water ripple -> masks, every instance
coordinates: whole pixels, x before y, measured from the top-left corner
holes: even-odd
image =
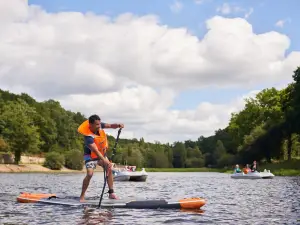
[[[17,204],[15,198],[21,192],[33,192],[54,193],[68,196],[79,197],[84,174],[32,174],[0,174],[0,224],[61,224],[65,225],[108,224],[206,224],[281,224],[300,224],[300,177],[276,177],[272,180],[232,180],[228,174],[214,173],[150,173],[147,182],[115,182],[115,191],[123,198],[170,199],[177,199],[187,197],[204,197],[208,203],[200,210],[195,211],[187,210],[160,210],[138,209],[100,209],[32,204]],[[88,198],[99,199],[103,183],[103,173],[96,173],[91,182],[87,194]]]

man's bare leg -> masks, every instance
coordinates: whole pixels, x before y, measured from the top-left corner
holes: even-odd
[[[87,168],[87,173],[85,178],[83,179],[82,190],[80,197],[80,202],[84,202],[85,201],[84,196],[85,198],[85,193],[89,185],[91,179],[93,175],[93,171],[95,171],[91,168]]]
[[[107,182],[109,189],[109,197],[114,199],[118,199],[118,198],[114,192],[113,185],[113,179],[112,168],[108,168],[106,171],[106,173],[108,177]],[[99,160],[98,165],[102,166],[103,170],[104,169],[106,168],[104,167],[102,161],[100,161]]]
[[[108,175],[108,177],[107,181],[109,189],[113,189],[113,178],[112,171],[110,171]]]

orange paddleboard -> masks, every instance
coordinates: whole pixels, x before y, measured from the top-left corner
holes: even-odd
[[[101,207],[112,208],[127,208],[150,209],[199,209],[206,204],[206,200],[202,198],[183,198],[183,199],[172,201],[168,201],[163,199],[159,200],[131,200],[133,199],[126,200],[122,199],[118,200],[110,199],[106,199],[102,200]],[[20,194],[17,198],[17,202],[22,203],[39,203],[59,205],[78,206],[98,206],[99,200],[86,200],[86,202],[79,202],[79,199],[74,199],[60,198],[55,194],[32,193],[25,192]]]

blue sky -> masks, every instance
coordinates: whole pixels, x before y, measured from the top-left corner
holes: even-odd
[[[78,11],[83,12],[92,11],[98,14],[103,14],[114,17],[120,14],[129,12],[137,15],[156,14],[160,19],[161,23],[173,27],[186,27],[201,39],[206,32],[205,22],[209,18],[218,15],[229,17],[244,17],[252,8],[253,12],[247,19],[252,25],[255,33],[262,33],[274,30],[287,35],[291,40],[291,45],[287,53],[291,51],[300,51],[300,29],[297,29],[297,21],[300,22],[300,14],[296,12],[300,9],[300,0],[279,1],[269,0],[265,0],[261,1],[257,0],[234,1],[230,0],[226,1],[216,0],[202,0],[202,4],[195,4],[195,0],[185,0],[179,1],[182,5],[180,12],[174,12],[169,8],[176,1],[172,0],[116,0],[76,0],[29,0],[29,4],[36,4],[42,6],[47,12],[72,11]],[[208,88],[200,91],[191,90],[183,93],[176,99],[173,108],[180,109],[192,109],[198,105],[201,101],[208,101],[216,103],[220,103],[228,101],[238,94],[247,93],[251,89],[231,89],[221,90]],[[227,15],[223,15],[215,10],[224,3],[227,3],[239,7],[238,11]],[[280,20],[285,20],[284,27],[275,27],[275,23]]]

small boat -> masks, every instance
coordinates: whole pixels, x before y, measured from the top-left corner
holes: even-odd
[[[130,175],[126,172],[114,169],[113,171],[112,169],[113,177],[114,181],[129,181],[130,177]]]
[[[266,169],[262,172],[260,172],[260,174],[263,180],[264,179],[271,179],[275,177],[275,175],[274,174],[269,171],[271,170],[266,170]]]
[[[243,172],[239,173],[235,173],[231,175],[231,178],[236,179],[271,179],[275,177],[276,176],[269,171],[271,170],[266,170],[266,168],[263,172],[259,172],[257,171],[245,173]]]
[[[114,181],[146,181],[148,176],[148,175],[144,168],[142,168],[142,171],[135,171],[136,166],[135,168],[133,165],[132,170],[131,170],[126,167],[124,168],[126,169],[113,169],[113,175]]]

